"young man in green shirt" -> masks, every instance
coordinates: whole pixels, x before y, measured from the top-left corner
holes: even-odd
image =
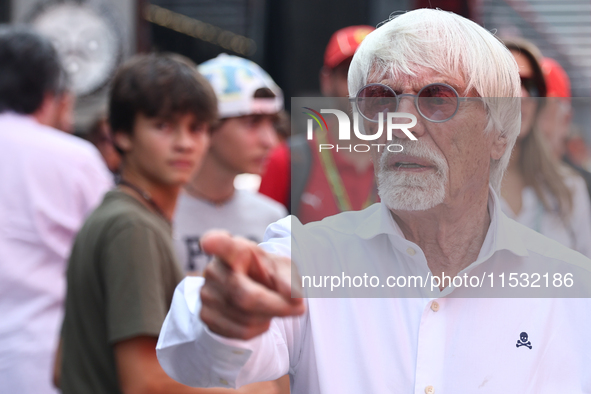
[[[225,393],[231,391],[195,389],[179,384],[165,374],[157,360],[155,350],[158,335],[171,301],[174,289],[183,276],[173,253],[170,223],[180,189],[199,166],[209,144],[209,128],[217,118],[217,102],[212,88],[189,61],[176,55],[145,55],[135,57],[122,66],[115,77],[110,97],[109,116],[115,146],[123,155],[120,186],[106,195],[102,203],[88,219],[78,235],[70,259],[67,276],[68,282],[65,316],[62,331],[62,359],[57,368],[61,373],[60,384],[63,394],[94,393],[194,393]],[[264,386],[261,390],[248,392],[265,392]]]

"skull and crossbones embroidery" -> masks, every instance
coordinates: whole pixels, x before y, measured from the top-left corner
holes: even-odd
[[[520,339],[518,340],[517,341],[516,347],[526,346],[531,350],[532,348],[531,341],[528,341],[528,335],[526,332],[522,332],[520,335]]]

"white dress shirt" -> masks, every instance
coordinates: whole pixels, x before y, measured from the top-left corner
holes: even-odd
[[[157,351],[161,365],[170,376],[185,384],[202,387],[237,387],[251,382],[274,379],[286,373],[290,373],[292,393],[340,393],[495,393],[591,393],[591,339],[589,334],[591,302],[589,298],[491,298],[461,297],[466,289],[448,287],[436,297],[392,298],[327,298],[328,292],[324,289],[323,297],[306,299],[307,312],[301,317],[275,318],[267,332],[249,341],[227,339],[211,333],[199,319],[201,278],[186,278],[178,287],[160,335]],[[378,274],[383,267],[394,268],[399,275],[418,274],[425,276],[430,273],[422,249],[405,239],[385,205],[375,204],[363,211],[343,213],[302,227],[295,218],[282,220],[270,226],[262,247],[271,252],[286,255],[298,248],[292,255],[303,275],[318,273],[327,265],[335,265],[345,273],[363,266]],[[577,280],[590,272],[591,260],[509,219],[501,212],[498,199],[491,188],[488,207],[491,223],[477,260],[461,272],[476,276],[489,272],[494,273],[497,287],[499,274],[536,270],[573,271]],[[499,289],[483,294],[504,295]],[[522,341],[522,332],[529,336]]]
[[[519,213],[515,214],[505,200],[501,198],[501,206],[504,213],[511,218],[528,227],[533,229],[550,238],[591,258],[591,203],[584,179],[575,173],[566,173],[565,180],[567,187],[571,190],[573,201],[573,211],[565,224],[556,209],[550,212],[546,210],[532,187],[525,187],[522,193],[522,207]],[[549,202],[554,203],[552,196],[548,195]]]
[[[50,380],[63,310],[66,264],[75,235],[89,212],[99,203],[103,195],[113,184],[112,178],[97,150],[89,143],[79,138],[37,123],[32,117],[3,112],[0,116],[0,271],[0,391],[4,393],[33,394],[57,393]]]

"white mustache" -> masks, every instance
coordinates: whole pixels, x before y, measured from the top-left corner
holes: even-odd
[[[445,158],[438,152],[437,152],[418,141],[410,141],[406,139],[393,139],[389,145],[400,145],[404,148],[400,153],[416,157],[417,158],[424,159],[435,165],[438,173],[446,173],[448,168]],[[379,163],[380,167],[380,171],[388,171],[388,162],[391,155],[395,155],[398,153],[391,152],[385,147]]]

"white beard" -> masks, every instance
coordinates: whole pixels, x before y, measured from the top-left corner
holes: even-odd
[[[419,142],[403,140],[391,141],[404,147],[402,153],[427,160],[436,167],[436,172],[418,173],[398,171],[387,166],[389,156],[394,154],[385,149],[380,159],[378,175],[378,194],[387,207],[393,210],[403,210],[410,211],[430,209],[444,202],[449,169],[445,159],[439,154],[429,149]]]

